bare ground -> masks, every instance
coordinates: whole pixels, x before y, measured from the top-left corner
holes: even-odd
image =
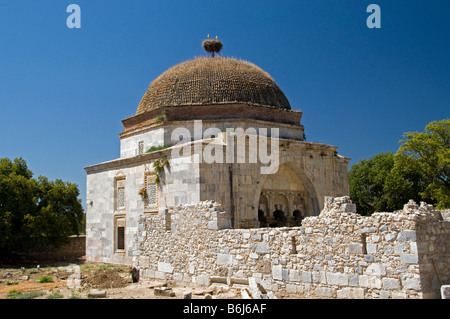
[[[204,299],[209,297],[220,299],[237,299],[241,298],[240,292],[242,288],[237,287],[219,286],[201,287],[190,285],[175,285],[169,282],[142,280],[133,284],[129,266],[115,265],[78,261],[75,265],[80,268],[74,268],[72,263],[57,263],[43,266],[11,267],[0,268],[0,299],[6,299],[19,296],[37,299],[48,299],[53,298],[68,299],[75,298],[80,299],[91,298],[88,293],[93,289],[106,290],[106,299],[182,299],[185,291],[192,291],[192,299]],[[172,296],[155,295],[155,288],[164,287],[171,288]],[[278,298],[305,298],[304,296],[294,295],[277,295]],[[81,276],[75,275],[74,269],[78,269]],[[46,278],[49,282],[41,283]],[[72,279],[81,279],[77,282]]]

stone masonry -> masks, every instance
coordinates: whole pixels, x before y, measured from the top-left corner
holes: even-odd
[[[304,218],[301,227],[231,229],[230,215],[222,210],[220,204],[210,201],[179,205],[169,209],[163,214],[145,214],[140,216],[137,233],[134,238],[133,265],[139,269],[141,277],[192,283],[205,286],[215,283],[229,284],[248,284],[249,279],[254,280],[268,291],[304,294],[308,296],[353,299],[392,298],[439,298],[441,286],[450,282],[450,223],[447,218],[448,213],[434,210],[432,206],[422,202],[419,206],[411,200],[401,211],[376,213],[367,218],[356,213],[356,206],[346,197],[325,197],[325,206],[319,216]]]

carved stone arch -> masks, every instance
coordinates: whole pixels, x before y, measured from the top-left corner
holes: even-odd
[[[302,194],[305,196],[304,201],[304,211],[305,216],[315,216],[319,215],[320,211],[319,204],[316,191],[314,185],[308,177],[306,173],[299,167],[295,166],[290,163],[280,163],[280,167],[284,165],[289,168],[294,172],[301,183],[303,189]],[[255,191],[253,199],[253,215],[256,220],[258,215],[259,202],[262,190],[267,179],[270,175],[261,174],[260,179],[255,187]],[[293,211],[290,211],[289,214],[293,214]],[[278,174],[279,170],[276,174]]]
[[[126,176],[124,172],[120,170],[115,174],[115,178],[125,178]]]

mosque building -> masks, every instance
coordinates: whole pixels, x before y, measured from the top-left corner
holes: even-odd
[[[349,196],[348,173],[349,159],[338,154],[336,146],[305,141],[304,128],[301,124],[302,112],[293,110],[286,96],[268,73],[252,63],[216,55],[222,46],[221,41],[209,39],[202,43],[211,56],[198,58],[173,66],[153,80],[139,103],[135,115],[122,120],[124,130],[120,134],[120,158],[87,167],[86,242],[86,259],[92,261],[132,264],[133,236],[138,230],[140,216],[147,214],[164,214],[168,208],[183,204],[209,200],[218,202],[231,216],[230,228],[246,228],[298,226],[304,217],[318,215],[324,205],[324,196]]]

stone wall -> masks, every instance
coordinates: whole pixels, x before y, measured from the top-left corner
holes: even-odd
[[[317,297],[350,298],[438,298],[440,286],[450,282],[450,230],[449,221],[444,219],[442,214],[423,202],[420,206],[411,201],[402,210],[391,213],[376,213],[369,217],[364,217],[356,213],[355,205],[351,204],[348,197],[334,198],[327,197],[324,209],[319,216],[305,218],[301,227],[231,229],[230,215],[223,211],[218,203],[207,201],[177,206],[160,215],[142,215],[139,220],[138,231],[134,238],[133,265],[140,269],[142,277],[188,282],[200,285],[209,285],[213,283],[244,284],[252,277],[266,289],[276,292],[304,294]]]
[[[73,235],[68,238],[68,242],[58,247],[51,246],[47,247],[44,251],[38,252],[28,252],[30,251],[15,252],[16,255],[22,256],[24,260],[31,260],[41,262],[71,261],[69,260],[79,259],[85,256],[86,250],[86,235],[78,235],[80,236]]]

